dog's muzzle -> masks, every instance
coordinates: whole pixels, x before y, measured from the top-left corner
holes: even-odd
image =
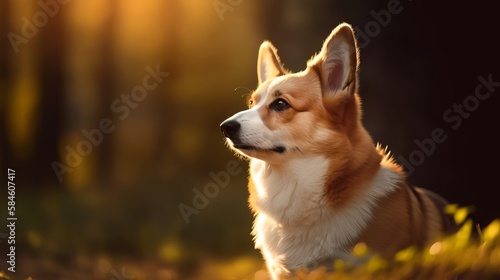
[[[241,142],[239,138],[239,133],[241,126],[239,122],[234,120],[227,120],[220,125],[221,130],[225,136],[226,137],[230,139],[234,144],[239,144],[237,143]]]
[[[274,147],[268,148],[260,148],[247,143],[243,143],[240,136],[241,135],[240,130],[241,132],[241,125],[238,121],[232,120],[225,120],[220,126],[221,130],[226,137],[231,140],[234,148],[241,150],[251,150],[272,151],[280,154],[285,153],[286,149],[283,145],[278,145]]]

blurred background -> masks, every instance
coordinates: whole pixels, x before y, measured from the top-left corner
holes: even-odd
[[[257,86],[256,63],[258,47],[264,39],[273,42],[285,66],[292,71],[304,70],[306,62],[320,47],[333,28],[344,21],[355,26],[361,48],[360,93],[363,103],[365,125],[375,141],[388,146],[398,161],[405,160],[411,164],[410,182],[441,194],[453,203],[474,206],[473,218],[482,227],[500,215],[497,196],[498,140],[496,136],[500,87],[490,81],[500,82],[498,1],[482,1],[466,4],[401,0],[368,1],[186,0],[0,0],[0,79],[1,206],[0,215],[2,226],[7,216],[7,167],[16,170],[16,273],[10,273],[11,279],[133,279],[242,279],[252,277],[262,266],[260,253],[254,249],[250,234],[252,217],[247,205],[247,162],[236,158],[226,147],[218,126],[225,118],[245,108],[245,97]],[[448,138],[425,157],[417,157],[415,140],[430,138],[435,128],[443,129]],[[481,84],[479,76],[490,82],[481,92],[492,92],[485,100],[474,99],[476,87]],[[7,254],[7,228],[0,228],[0,252],[2,261]],[[211,197],[199,198],[207,185],[212,187]],[[0,270],[6,272],[6,262],[1,261]],[[465,112],[453,111],[462,104]]]

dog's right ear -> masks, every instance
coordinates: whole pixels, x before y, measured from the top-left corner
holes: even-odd
[[[324,42],[321,52],[308,62],[308,65],[316,69],[320,76],[324,94],[331,96],[341,95],[343,93],[352,94],[356,91],[357,85],[357,72],[359,65],[359,53],[353,29],[349,24],[343,23],[336,27]]]
[[[263,83],[268,79],[283,75],[287,72],[286,71],[277,54],[276,48],[268,41],[264,41],[261,45],[259,50],[257,70],[258,78],[259,85]]]

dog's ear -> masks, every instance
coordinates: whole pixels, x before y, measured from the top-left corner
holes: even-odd
[[[329,94],[336,95],[340,93],[344,93],[352,94],[356,91],[357,83],[357,71],[359,63],[359,52],[352,27],[349,24],[343,23],[336,27],[324,42],[321,52],[309,61],[308,65],[316,70],[320,76],[321,81],[324,94]]]
[[[261,45],[259,50],[257,70],[259,85],[263,83],[267,80],[285,74],[286,72],[277,54],[276,48],[268,41],[264,41]]]

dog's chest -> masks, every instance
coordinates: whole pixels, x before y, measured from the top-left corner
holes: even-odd
[[[324,198],[325,188],[329,167],[328,161],[323,156],[291,162],[287,167],[287,173],[273,169],[261,161],[252,160],[251,167],[252,178],[254,182],[256,195],[256,217],[254,222],[253,233],[255,237],[255,246],[261,250],[267,262],[273,263],[278,267],[292,269],[305,266],[326,259],[340,258],[345,259],[350,258],[347,250],[349,245],[366,226],[371,217],[371,209],[376,203],[377,198],[386,194],[394,189],[392,172],[382,167],[371,183],[360,195],[347,206],[341,209],[334,209],[329,206]]]
[[[331,244],[321,244],[327,242],[330,226],[325,224],[323,228],[317,226],[317,221],[324,215],[323,211],[329,211],[324,199],[326,177],[329,165],[327,160],[322,157],[307,159],[301,159],[287,164],[286,169],[274,170],[261,161],[252,160],[251,171],[255,187],[257,212],[253,231],[257,248],[261,249],[268,262],[276,262],[277,266],[293,267],[297,265],[312,262],[319,255],[325,255],[325,251],[339,248],[329,248]]]

